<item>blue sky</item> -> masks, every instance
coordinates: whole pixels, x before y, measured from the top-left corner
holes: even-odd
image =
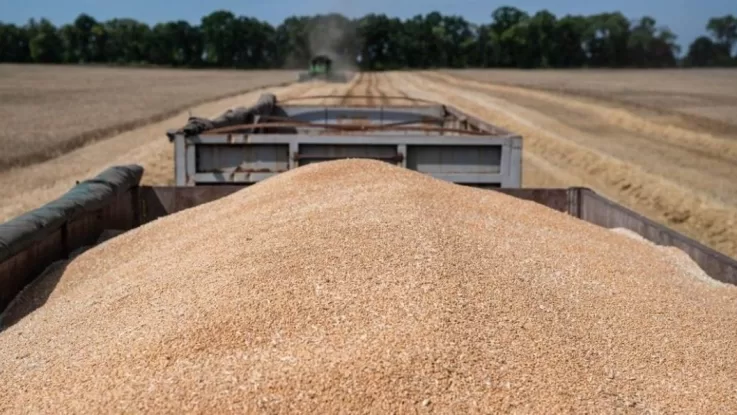
[[[0,21],[22,24],[32,17],[38,18],[45,17],[57,24],[70,23],[79,13],[86,12],[100,21],[115,17],[130,17],[152,24],[162,21],[183,19],[197,24],[201,17],[217,9],[227,9],[239,15],[250,15],[276,25],[289,15],[307,15],[331,12],[339,12],[349,17],[358,17],[368,13],[380,13],[403,18],[436,10],[446,14],[462,15],[471,22],[480,23],[489,21],[491,12],[497,7],[509,4],[529,12],[547,9],[559,16],[567,14],[590,14],[608,11],[620,11],[630,18],[637,18],[647,14],[654,17],[660,25],[666,25],[678,35],[678,41],[685,49],[692,40],[705,32],[705,25],[709,17],[737,13],[737,0],[621,0],[617,1],[589,0],[520,0],[496,3],[485,0],[262,0],[181,0],[175,1],[131,0],[98,1],[92,0],[0,0]]]

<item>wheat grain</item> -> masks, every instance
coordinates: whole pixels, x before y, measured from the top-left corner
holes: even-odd
[[[376,161],[345,160],[308,166],[287,172],[220,200],[168,216],[100,244],[69,263],[45,303],[0,334],[0,409],[4,412],[154,412],[381,412],[440,411],[457,413],[507,411],[534,413],[579,412],[649,412],[728,413],[736,411],[737,287],[712,286],[690,277],[653,247],[538,205],[495,192],[462,187]],[[22,315],[30,310],[10,310],[10,317]]]

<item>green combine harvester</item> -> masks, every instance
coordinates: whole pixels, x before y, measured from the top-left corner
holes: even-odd
[[[306,72],[299,73],[299,82],[305,82],[313,80],[321,80],[335,82],[347,82],[348,78],[344,73],[338,72],[334,72],[332,66],[332,60],[328,57],[324,55],[317,55],[310,62],[309,70]]]

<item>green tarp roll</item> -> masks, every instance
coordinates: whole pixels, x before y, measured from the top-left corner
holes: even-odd
[[[0,225],[0,262],[4,261],[60,228],[66,221],[74,219],[79,214],[100,209],[112,201],[119,194],[139,185],[144,169],[138,165],[127,165],[109,168],[94,178],[80,182],[68,192],[58,199]]]

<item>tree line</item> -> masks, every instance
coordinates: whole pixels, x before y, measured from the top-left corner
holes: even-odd
[[[706,33],[689,45],[684,57],[679,59],[681,50],[674,33],[647,16],[632,21],[619,12],[604,13],[586,16],[570,15],[558,17],[545,9],[532,15],[517,8],[505,6],[494,10],[487,24],[473,24],[462,17],[434,12],[403,20],[382,14],[371,14],[352,20],[338,13],[289,17],[276,27],[255,18],[220,10],[203,17],[197,26],[182,20],[148,25],[128,17],[99,21],[86,14],[79,15],[73,22],[57,27],[46,19],[32,19],[22,26],[0,22],[0,62],[31,63],[82,63],[227,68],[303,68],[315,54],[324,53],[333,57],[338,64],[355,65],[363,69],[502,67],[511,68],[648,67],[703,66],[737,66],[737,57],[733,53],[737,39],[737,18],[731,15],[711,18],[705,25]]]

